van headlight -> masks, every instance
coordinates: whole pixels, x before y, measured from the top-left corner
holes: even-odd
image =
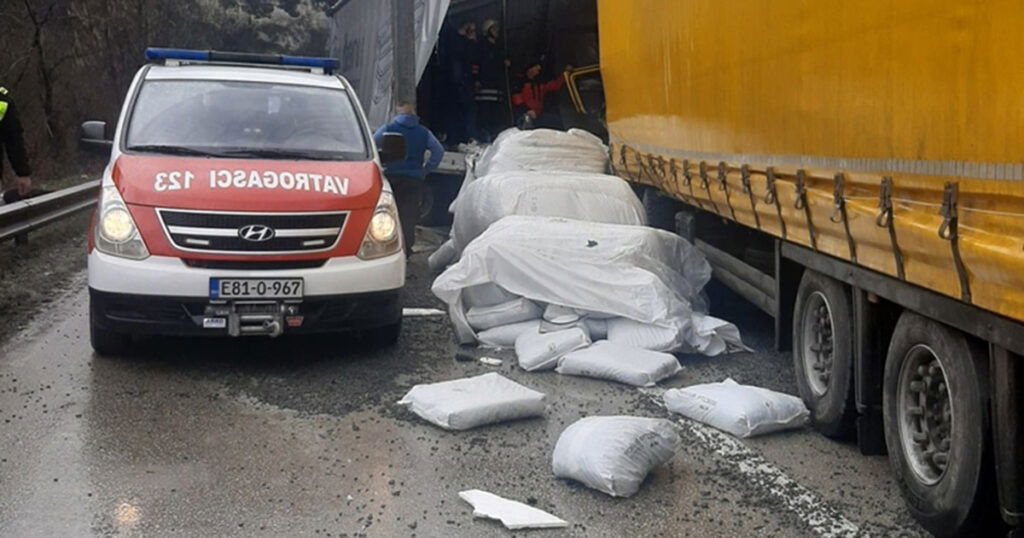
[[[402,246],[399,220],[393,194],[385,189],[381,194],[372,216],[357,257],[366,260],[374,259],[393,254],[401,250]]]
[[[150,255],[139,234],[133,219],[115,186],[102,187],[94,236],[95,247],[101,252],[115,256],[137,260],[146,259]]]

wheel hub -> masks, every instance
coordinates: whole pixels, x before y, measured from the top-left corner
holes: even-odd
[[[827,393],[834,359],[834,324],[831,308],[827,299],[821,292],[814,292],[809,298],[802,320],[803,336],[803,349],[804,371],[809,385],[815,396],[820,397]]]
[[[943,368],[933,351],[926,346],[919,345],[910,350],[901,368],[899,395],[900,433],[905,454],[913,471],[923,483],[930,485],[938,482],[945,473],[950,457],[953,420],[952,401]]]

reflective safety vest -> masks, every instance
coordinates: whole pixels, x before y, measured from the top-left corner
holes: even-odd
[[[0,120],[1,122],[4,118],[8,109],[9,104],[5,101],[0,101]],[[6,88],[0,87],[0,95],[7,95],[8,91]]]

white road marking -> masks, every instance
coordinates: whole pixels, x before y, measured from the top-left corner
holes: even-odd
[[[427,308],[403,308],[403,317],[434,317],[447,315],[447,313],[439,309]]]
[[[780,469],[730,435],[700,423],[675,415],[671,418],[681,428],[722,462],[735,467],[751,485],[779,503],[795,515],[816,534],[826,538],[860,536],[860,528],[826,503],[815,493],[793,480]],[[664,407],[662,395],[666,389],[639,389],[646,396],[659,406]]]

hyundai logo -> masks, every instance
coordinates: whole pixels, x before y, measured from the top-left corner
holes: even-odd
[[[238,233],[239,237],[247,241],[256,242],[263,242],[272,239],[275,235],[275,230],[265,225],[255,224],[251,224],[239,228]]]

